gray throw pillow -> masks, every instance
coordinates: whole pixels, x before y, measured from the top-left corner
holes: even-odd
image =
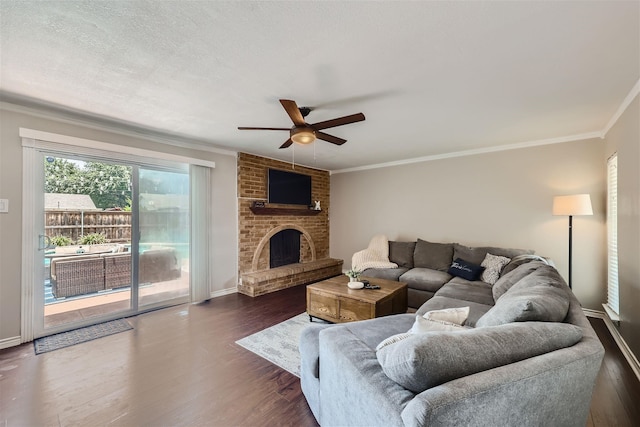
[[[556,270],[550,266],[542,266],[513,285],[509,291],[502,295],[495,305],[476,322],[476,327],[494,326],[514,322],[540,321],[545,322],[562,322],[566,317],[569,306],[568,288]]]
[[[500,297],[506,292],[516,283],[540,267],[546,265],[546,264],[537,261],[533,261],[521,265],[509,272],[501,276],[492,287],[493,299],[497,302]]]
[[[389,261],[395,263],[400,267],[405,268],[414,268],[414,253],[416,242],[401,242],[389,241]]]
[[[448,332],[430,332],[410,336],[394,344],[380,349],[376,354],[383,371],[389,378],[412,392],[417,393],[452,380],[574,345],[582,338],[582,329],[572,324],[528,322],[530,323],[516,323],[486,328],[480,328]]]
[[[434,243],[418,239],[414,251],[414,267],[423,268],[429,268],[435,270],[447,272],[453,260],[453,244],[449,243]]]

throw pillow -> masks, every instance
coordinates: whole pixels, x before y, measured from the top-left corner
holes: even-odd
[[[451,265],[447,272],[451,275],[461,277],[467,280],[472,281],[478,280],[478,279],[485,268],[481,266],[471,263],[460,258],[456,258]]]
[[[423,268],[428,268],[441,271],[447,271],[453,259],[453,245],[449,243],[434,243],[418,239],[417,240],[414,252],[414,267]]]
[[[423,316],[426,319],[431,320],[442,321],[452,323],[459,325],[463,325],[469,315],[470,307],[466,306],[467,307],[462,307],[450,308],[438,310],[434,310],[426,312]]]
[[[506,257],[493,255],[491,253],[487,253],[484,259],[480,265],[486,269],[482,272],[481,280],[492,285],[494,285],[499,278],[501,270],[512,260]]]
[[[402,333],[390,336],[378,344],[376,348],[376,352],[383,348],[392,344],[394,344],[398,342],[411,336],[412,336],[412,332],[405,332],[407,333]]]
[[[385,374],[392,380],[414,393],[418,393],[449,381],[571,346],[582,339],[582,329],[574,325],[562,323],[530,322],[532,323],[514,323],[488,328],[476,328],[452,332],[434,332],[413,335],[394,344],[380,349],[377,353],[377,358]]]
[[[444,321],[434,320],[427,319],[420,315],[416,315],[416,319],[412,327],[407,333],[414,334],[418,334],[437,331],[444,331],[463,330],[464,328],[460,325],[453,323]]]

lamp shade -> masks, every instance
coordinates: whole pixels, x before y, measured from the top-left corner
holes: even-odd
[[[553,215],[571,216],[580,215],[593,215],[591,200],[589,194],[577,194],[579,195],[557,196],[553,198]]]

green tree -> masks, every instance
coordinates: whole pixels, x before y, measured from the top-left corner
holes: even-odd
[[[65,159],[48,157],[45,161],[45,192],[50,193],[77,194],[82,194],[82,191],[79,191],[78,184],[81,173],[80,169],[77,164],[71,162]]]
[[[120,208],[126,210],[130,209],[131,203],[131,167],[98,162],[75,163],[65,159],[48,157],[45,161],[45,191],[51,193],[78,194],[85,194],[90,195],[96,207],[104,209],[109,208]]]
[[[131,206],[131,168],[126,166],[95,162],[87,162],[84,169],[82,181],[85,189],[85,194],[89,194],[97,207],[104,208],[120,208],[124,209]]]

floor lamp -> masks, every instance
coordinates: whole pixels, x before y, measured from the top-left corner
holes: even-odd
[[[569,245],[568,268],[568,284],[571,289],[572,287],[572,217],[576,215],[593,215],[591,200],[589,194],[577,194],[579,195],[557,196],[553,198],[553,215],[565,216],[569,216]]]

